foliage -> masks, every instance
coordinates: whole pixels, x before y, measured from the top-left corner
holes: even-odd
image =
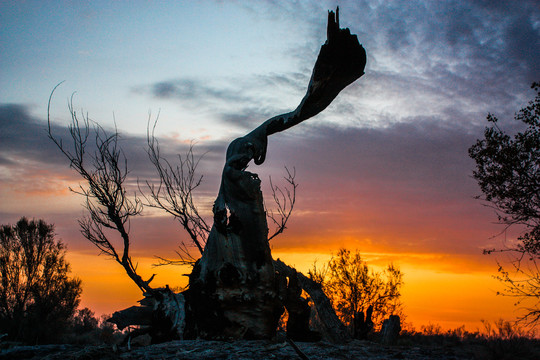
[[[85,307],[85,308],[77,310],[77,312],[72,320],[72,325],[73,331],[77,334],[81,334],[86,332],[91,331],[98,327],[98,323],[99,323],[98,319],[94,317],[94,312],[89,309]]]
[[[536,97],[515,115],[515,120],[525,125],[525,130],[518,132],[512,137],[500,128],[496,117],[490,114],[486,118],[492,125],[485,129],[484,138],[479,140],[469,150],[469,156],[476,161],[476,170],[472,173],[483,193],[481,198],[497,211],[499,221],[508,226],[518,224],[525,227],[525,232],[519,237],[516,245],[497,250],[493,249],[485,250],[485,253],[500,252],[509,252],[515,255],[511,264],[512,271],[508,271],[499,263],[499,278],[506,286],[502,294],[519,298],[518,304],[525,300],[531,300],[533,304],[524,308],[526,312],[520,319],[532,325],[537,324],[540,319],[540,272],[538,267],[540,258],[540,83],[533,83],[532,87],[536,92]]]
[[[398,267],[391,264],[380,273],[370,269],[365,261],[361,258],[361,254],[357,250],[353,255],[350,250],[342,248],[338,252],[336,256],[332,258],[326,266],[318,269],[316,265],[309,272],[311,279],[321,284],[325,293],[331,301],[336,313],[345,324],[351,326],[358,313],[363,312],[365,315],[369,307],[373,307],[372,321],[377,328],[381,326],[384,319],[391,315],[402,315],[402,308],[400,298],[400,291],[403,283],[402,274]]]
[[[68,278],[69,266],[65,259],[65,247],[63,243],[54,239],[54,229],[53,225],[46,224],[43,220],[31,221],[23,217],[14,225],[1,225],[0,230],[0,332],[7,333],[11,339],[34,343],[51,341],[61,333],[73,315],[79,303],[82,290],[80,280]]]

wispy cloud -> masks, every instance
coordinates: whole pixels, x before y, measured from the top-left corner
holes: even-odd
[[[254,128],[268,118],[280,112],[289,111],[299,103],[309,79],[309,75],[294,73],[288,74],[272,74],[211,79],[191,78],[181,78],[163,81],[136,88],[135,92],[170,101],[184,107],[190,111],[206,112],[229,126],[234,126],[245,131]]]
[[[342,26],[347,26],[357,33],[368,54],[366,75],[342,94],[331,109],[317,117],[322,120],[354,127],[378,127],[400,122],[411,122],[418,118],[430,118],[435,122],[445,121],[464,125],[481,122],[488,110],[507,119],[528,97],[527,88],[539,75],[540,39],[540,11],[534,1],[525,1],[516,6],[503,2],[436,2],[416,1],[403,3],[356,1],[342,4]],[[209,112],[226,124],[249,130],[269,117],[296,107],[304,93],[319,46],[324,39],[325,18],[323,9],[333,7],[332,3],[310,4],[292,3],[279,1],[267,6],[267,16],[274,14],[276,23],[289,23],[301,18],[311,36],[296,44],[294,49],[284,47],[282,55],[287,59],[296,59],[299,73],[249,75],[245,77],[201,79],[183,78],[159,81],[139,90],[152,96],[173,101],[192,110]],[[262,8],[252,7],[251,12],[258,15]]]

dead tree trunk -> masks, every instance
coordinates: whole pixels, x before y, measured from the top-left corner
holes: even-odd
[[[189,278],[189,289],[181,294],[174,294],[168,289],[151,289],[147,282],[142,283],[140,277],[131,276],[133,280],[143,285],[147,296],[141,303],[141,307],[133,307],[114,314],[111,321],[122,327],[129,325],[146,326],[155,341],[198,337],[210,339],[265,339],[273,337],[285,305],[291,315],[290,327],[300,340],[308,327],[306,304],[300,297],[301,288],[307,291],[315,303],[320,317],[331,340],[338,342],[346,341],[351,338],[336,315],[320,286],[280,261],[273,262],[269,246],[267,221],[258,175],[245,171],[251,160],[258,166],[265,161],[268,136],[285,130],[323,111],[343,89],[364,74],[367,55],[355,36],[347,29],[339,29],[339,11],[328,13],[327,41],[321,48],[305,96],[295,110],[269,119],[248,134],[231,142],[227,150],[220,188],[213,207],[214,219],[201,259],[197,261]],[[154,153],[154,161],[159,161],[159,153]],[[129,261],[123,265],[129,271],[131,265]]]
[[[184,331],[186,324],[186,319],[185,300],[183,294],[175,294],[168,287],[155,289],[145,294],[145,298],[139,301],[142,306],[134,306],[114,313],[108,321],[116,324],[121,331],[128,326],[135,326],[139,327],[139,334],[148,333],[152,338],[152,342],[156,343],[173,340],[182,340],[184,337]]]
[[[351,337],[349,333],[334,311],[328,298],[324,293],[320,284],[319,284],[297,271],[293,268],[288,266],[279,259],[277,259],[274,263],[276,271],[283,276],[292,277],[296,277],[298,282],[303,290],[307,292],[313,301],[322,324],[324,333],[332,342],[339,343],[350,341]]]
[[[278,320],[283,310],[278,291],[277,281],[268,241],[268,229],[258,175],[245,170],[252,159],[258,166],[265,161],[268,136],[287,129],[319,113],[329,105],[342,89],[363,75],[367,56],[355,35],[351,35],[348,29],[339,29],[339,13],[328,12],[328,38],[319,53],[305,97],[294,111],[271,118],[245,136],[235,140],[228,146],[219,194],[214,204],[214,224],[210,232],[202,258],[196,264],[189,280],[189,294],[186,298],[193,313],[194,325],[199,336],[212,339],[245,338],[255,339],[270,338],[275,334]],[[312,288],[314,294],[318,291]]]
[[[275,331],[278,321],[283,309],[277,293],[271,254],[267,239],[268,230],[259,180],[256,175],[243,170],[250,159],[248,147],[241,141],[237,150],[234,141],[229,148],[226,164],[223,171],[221,190],[214,206],[214,225],[209,235],[203,256],[196,264],[190,276],[189,301],[195,321],[198,335],[204,338],[220,339],[239,338],[257,339],[271,337]]]

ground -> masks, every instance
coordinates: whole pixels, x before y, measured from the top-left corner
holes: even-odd
[[[408,345],[385,346],[373,342],[356,340],[344,345],[331,344],[326,342],[308,343],[295,343],[305,356],[303,357],[295,351],[291,344],[285,341],[237,341],[231,342],[190,340],[173,342],[144,346],[132,345],[130,350],[126,347],[110,346],[57,345],[23,346],[14,347],[0,351],[0,359],[83,359],[87,360],[94,359],[187,359],[191,360],[212,359],[307,359],[313,360],[348,359],[367,359],[372,360],[395,359],[427,360],[458,359],[516,359],[516,353],[503,355],[490,354],[489,350],[480,346]],[[533,358],[519,356],[519,358]]]

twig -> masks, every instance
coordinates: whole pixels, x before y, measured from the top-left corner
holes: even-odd
[[[287,335],[286,340],[291,346],[295,351],[299,357],[303,360],[309,360],[309,359],[298,347]]]

